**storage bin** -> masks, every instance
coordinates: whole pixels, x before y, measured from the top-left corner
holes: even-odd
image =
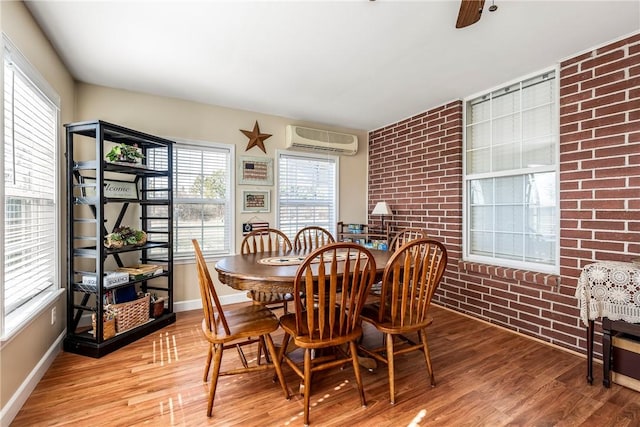
[[[116,334],[116,325],[115,318],[110,318],[103,321],[103,339],[106,340],[115,336]],[[94,312],[92,315],[92,329],[93,327],[92,333],[95,338],[96,334],[96,315]]]
[[[116,329],[118,333],[126,331],[149,321],[149,316],[150,296],[148,293],[143,297],[133,301],[117,304],[113,304],[109,306],[109,309],[115,312],[116,324]]]
[[[154,318],[159,318],[157,317],[163,316],[162,315],[164,311],[164,302],[165,302],[164,298],[159,298],[154,301],[151,302],[150,307],[150,316]]]
[[[640,338],[624,334],[618,334],[612,338],[613,352],[612,381],[618,384],[640,392]]]

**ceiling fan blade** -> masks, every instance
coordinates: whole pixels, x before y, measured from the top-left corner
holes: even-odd
[[[480,19],[484,4],[486,0],[462,0],[460,6],[459,12],[456,24],[456,28],[462,28],[470,25],[476,23]]]

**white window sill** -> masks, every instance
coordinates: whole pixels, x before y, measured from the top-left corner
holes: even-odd
[[[62,288],[46,292],[34,298],[28,303],[16,310],[5,318],[4,332],[0,338],[0,348],[10,341],[24,329],[46,309],[53,303],[58,300],[59,296],[66,291]],[[60,315],[64,315],[62,312]]]

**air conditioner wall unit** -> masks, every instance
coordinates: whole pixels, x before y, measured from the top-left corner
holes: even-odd
[[[316,129],[293,125],[286,125],[286,149],[296,149],[308,151],[322,152],[343,155],[356,155],[358,147],[358,139],[356,135],[348,134]]]

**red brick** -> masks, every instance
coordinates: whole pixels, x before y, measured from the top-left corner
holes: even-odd
[[[640,86],[640,76],[635,78],[621,80],[607,85],[601,86],[595,89],[595,97],[597,97],[608,94],[614,92],[621,91]]]
[[[614,73],[609,74],[594,78],[590,80],[580,83],[580,90],[582,91],[591,89],[596,88],[600,88],[608,86],[612,86],[612,84],[616,84],[619,82],[624,82],[625,76],[625,71],[621,70]],[[596,91],[596,96],[598,95]]]
[[[586,180],[582,181],[582,189],[586,189],[607,188],[605,189],[620,187],[624,187],[626,183],[626,178],[612,178],[610,179],[602,179]],[[619,168],[612,168],[612,170],[617,171]],[[601,170],[599,168],[596,172]]]
[[[581,162],[582,169],[590,169],[607,168],[623,166],[626,164],[626,159],[623,157],[609,157],[605,158],[596,158],[592,160],[585,160]]]
[[[563,69],[575,64],[579,62],[581,62],[593,56],[593,52],[587,52],[585,53],[580,55],[566,60],[561,63],[561,66]]]
[[[624,52],[622,49],[614,51],[604,54],[600,54],[595,56],[591,59],[584,61],[581,65],[581,69],[584,70],[597,67],[603,64],[609,63],[615,61],[624,57]]]
[[[561,77],[560,82],[561,88],[565,89],[571,85],[575,85],[577,91],[577,83],[593,78],[594,75],[593,70],[588,70],[582,72]]]
[[[565,96],[561,96],[560,101],[561,105],[565,105],[573,103],[578,103],[585,100],[592,99],[594,95],[592,90],[583,91]]]
[[[601,75],[616,71],[616,70],[623,69],[636,65],[640,63],[640,54],[625,57],[618,61],[612,62],[605,65],[600,66],[595,69],[595,75]]]
[[[582,200],[580,203],[580,208],[594,211],[600,209],[606,209],[611,210],[620,209],[624,209],[625,205],[625,200],[611,200],[595,199],[593,200]]]
[[[604,106],[621,102],[626,100],[626,96],[624,92],[616,92],[618,93],[609,94],[585,101],[580,104],[580,109],[584,110],[588,109],[592,109]]]
[[[581,129],[585,130],[593,128],[601,128],[606,126],[613,125],[625,122],[625,114],[623,113],[602,117],[597,116],[597,118],[590,120],[586,120],[581,123]]]
[[[576,122],[581,122],[581,121],[593,118],[593,110],[584,110],[586,111],[581,111],[574,114],[567,114],[560,117],[560,125],[564,125]]]

